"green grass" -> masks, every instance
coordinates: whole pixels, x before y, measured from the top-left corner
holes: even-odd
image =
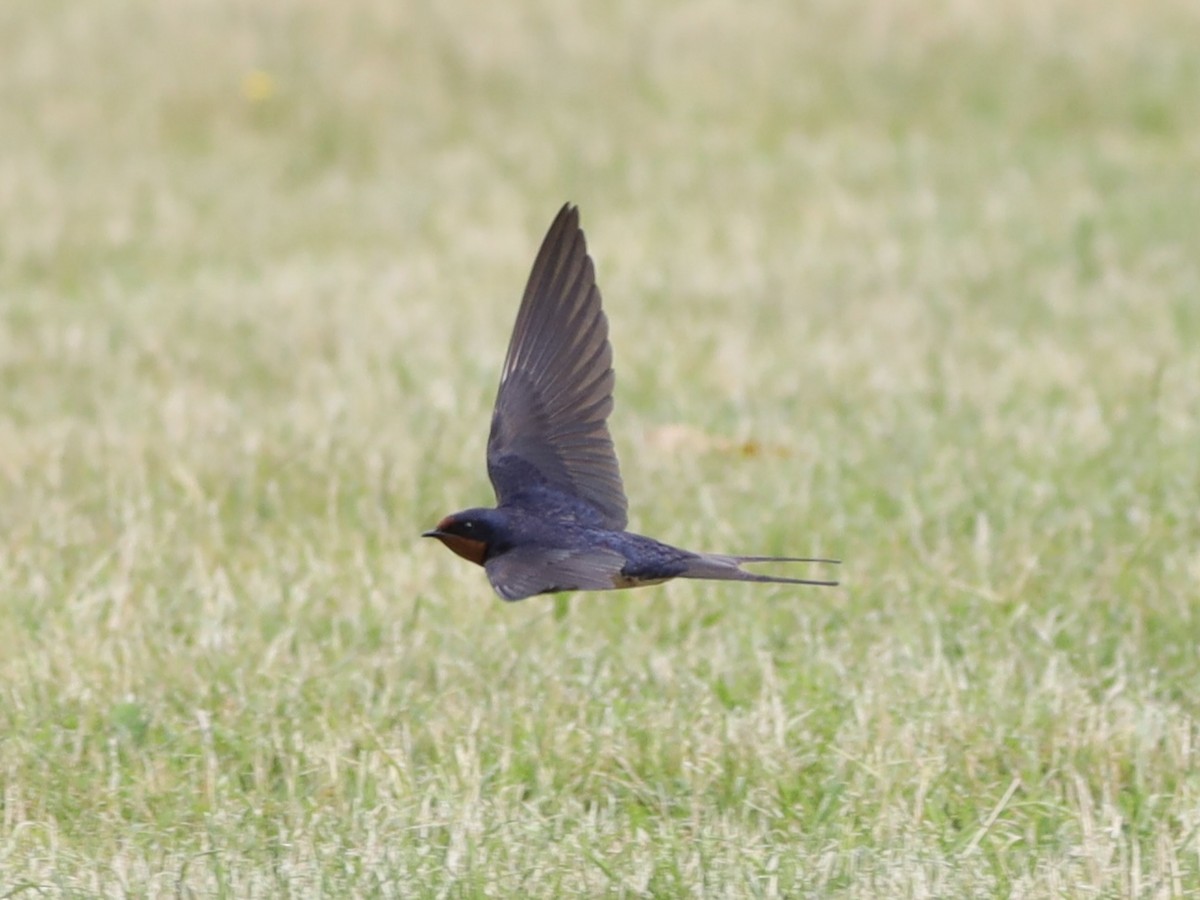
[[[1200,892],[1200,117],[1200,16],[1187,0],[1135,4],[963,2],[502,4],[17,2],[0,19],[0,896],[1175,896]],[[636,530],[699,549],[843,556],[838,591],[695,583],[502,605],[480,571],[416,536],[445,513],[491,499],[482,460],[490,403],[524,279],[545,226],[565,199],[580,202],[612,325],[618,381],[614,427]]]

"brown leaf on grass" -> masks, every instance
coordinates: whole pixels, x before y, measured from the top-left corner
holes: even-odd
[[[666,454],[685,452],[733,455],[749,458],[763,456],[790,457],[793,451],[781,444],[766,444],[753,438],[740,440],[720,435],[714,435],[692,426],[680,423],[673,423],[655,428],[647,432],[646,442],[656,450]]]

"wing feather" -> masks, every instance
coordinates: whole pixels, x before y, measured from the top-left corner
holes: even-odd
[[[615,380],[607,323],[577,209],[569,204],[563,207],[548,231],[534,263],[510,341],[494,411],[488,446],[488,469],[500,506],[533,487],[530,477],[589,506],[607,528],[622,529],[627,523],[627,506],[617,460],[607,425]]]
[[[484,568],[494,589],[503,599],[512,601],[539,594],[576,590],[608,590],[622,585],[620,573],[626,562],[625,558],[615,551],[600,547],[582,548],[574,550],[533,547],[524,547],[515,549],[487,561]]]

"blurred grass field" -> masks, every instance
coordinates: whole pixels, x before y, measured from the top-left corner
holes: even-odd
[[[0,896],[529,896],[1168,897],[1200,892],[1200,9],[1189,0],[1094,5],[1083,0],[591,4],[103,2],[12,0],[0,19]],[[482,460],[490,406],[522,285],[545,227],[565,199],[580,204],[612,327],[618,380],[613,423],[636,530],[697,549],[842,556],[840,590],[695,583],[503,605],[478,570],[416,536],[446,512],[491,501]]]

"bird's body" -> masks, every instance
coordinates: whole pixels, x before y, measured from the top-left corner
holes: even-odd
[[[506,600],[562,591],[626,588],[659,583],[677,577],[835,586],[835,582],[758,575],[740,568],[746,562],[837,562],[833,560],[707,554],[687,551],[626,530],[626,500],[606,420],[612,407],[613,375],[606,320],[575,207],[566,205],[552,224],[535,262],[513,332],[497,398],[488,445],[488,471],[497,495],[498,507],[470,509],[448,516],[424,536],[436,537],[458,555],[484,567],[496,592]]]

